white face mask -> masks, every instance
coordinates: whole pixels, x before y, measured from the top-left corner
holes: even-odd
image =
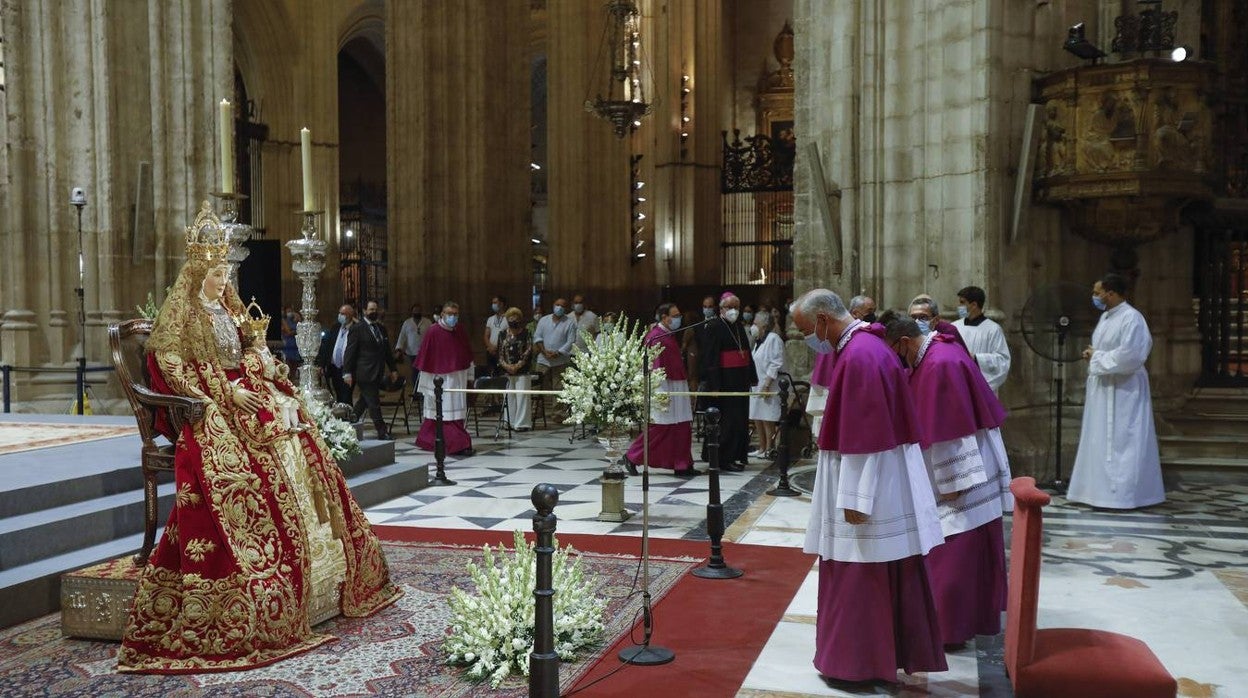
[[[739,309],[729,309],[724,312],[724,317],[727,321],[731,323],[735,323],[739,316]]]

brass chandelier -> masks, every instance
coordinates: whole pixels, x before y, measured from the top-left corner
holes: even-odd
[[[610,71],[604,95],[601,90],[593,100],[586,100],[585,109],[612,123],[615,135],[620,139],[641,125],[640,119],[651,112],[652,105],[646,102],[641,79],[640,26],[640,13],[635,0],[610,0],[607,4],[607,22],[597,64],[601,65],[604,54],[610,56]]]

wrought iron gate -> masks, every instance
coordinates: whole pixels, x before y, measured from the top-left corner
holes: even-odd
[[[792,239],[793,235],[793,173],[795,145],[791,140],[760,135],[740,138],[739,130],[731,143],[724,131],[721,189],[723,238],[721,282],[727,285],[756,284],[791,285],[793,281]]]

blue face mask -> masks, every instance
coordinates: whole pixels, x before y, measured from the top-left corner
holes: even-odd
[[[715,317],[716,311],[714,308],[708,308],[704,307],[702,310],[705,319],[710,319]]]
[[[1096,296],[1092,296],[1092,302],[1095,308],[1102,311],[1106,309],[1106,304],[1102,297]]]
[[[337,317],[338,322],[341,326],[347,324],[348,319],[345,314],[340,313]]]
[[[499,312],[500,308],[500,304],[496,303],[492,303],[491,306],[492,311],[496,313]]]
[[[553,312],[554,316],[563,317],[565,314],[566,310],[561,306],[555,306]]]
[[[931,325],[930,321],[926,320],[917,320],[916,323],[920,331],[923,335],[929,334],[931,330]]]
[[[819,339],[817,333],[818,322],[816,324],[815,331],[804,337],[806,344],[815,352],[821,354],[829,354],[833,352],[833,348],[830,341],[826,339]]]
[[[750,312],[744,312],[742,315],[742,320],[747,323],[752,322],[754,318],[754,313]]]
[[[969,315],[969,308],[964,305],[958,305],[957,310],[958,317],[962,319],[966,319]]]
[[[682,317],[676,316],[671,319],[670,324],[670,330],[674,332],[680,328],[682,321]]]
[[[452,329],[457,325],[458,315],[444,315],[441,320],[448,329]]]

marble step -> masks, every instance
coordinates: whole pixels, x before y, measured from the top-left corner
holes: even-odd
[[[1248,414],[1241,415],[1233,412],[1184,412],[1186,413],[1167,415],[1164,419],[1165,423],[1173,432],[1166,435],[1190,437],[1214,436],[1233,437],[1248,439]]]
[[[0,627],[6,627],[59,610],[60,575],[102,561],[136,553],[142,544],[142,514],[139,510],[138,526],[132,534],[118,533],[113,537],[53,553],[45,546],[42,555],[21,564],[0,570],[0,596],[6,600],[0,607]],[[403,464],[391,462],[347,477],[348,486],[362,509],[418,491],[428,485],[428,466],[424,464]],[[40,535],[56,537],[62,535],[63,527],[54,521]],[[162,522],[168,511],[168,502],[161,507]],[[140,490],[137,495],[141,505],[142,494]],[[388,442],[393,454],[393,442]],[[168,485],[169,491],[171,497],[172,485]],[[79,536],[80,543],[86,540]]]
[[[1233,476],[1235,481],[1242,482],[1244,477],[1248,477],[1248,458],[1187,457],[1169,458],[1163,456],[1161,460],[1163,473],[1167,475],[1198,479],[1202,476]]]
[[[1162,458],[1200,458],[1248,459],[1248,430],[1241,436],[1208,435],[1204,436],[1181,435],[1159,436],[1158,439]]]

